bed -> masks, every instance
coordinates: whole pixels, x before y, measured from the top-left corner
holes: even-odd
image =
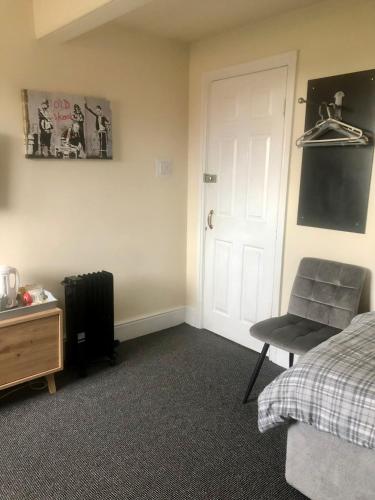
[[[312,500],[375,500],[375,312],[357,315],[345,330],[305,354],[294,367],[286,371],[265,388],[258,399],[258,424],[261,432],[282,424],[289,424],[286,469],[286,480]]]

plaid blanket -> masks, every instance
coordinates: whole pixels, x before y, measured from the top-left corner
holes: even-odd
[[[312,425],[318,430],[328,432],[349,442],[368,448],[375,448],[375,312],[357,315],[350,325],[342,332],[316,347],[300,358],[296,365],[283,373],[264,389],[258,400],[258,425],[261,432],[293,419]]]

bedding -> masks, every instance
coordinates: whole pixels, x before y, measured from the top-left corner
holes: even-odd
[[[286,422],[295,420],[309,424],[321,431],[325,431],[354,444],[368,448],[375,448],[375,311],[356,316],[345,330],[319,345],[301,357],[295,366],[284,372],[263,390],[258,399],[258,425],[261,432]]]

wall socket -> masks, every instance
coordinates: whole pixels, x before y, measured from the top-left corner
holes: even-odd
[[[172,173],[172,161],[167,159],[158,159],[156,160],[155,161],[155,175],[158,177],[167,177],[171,175]]]

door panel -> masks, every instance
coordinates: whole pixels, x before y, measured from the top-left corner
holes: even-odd
[[[264,89],[255,87],[252,92],[251,97],[250,118],[261,118],[273,115],[272,114],[272,96],[269,92],[268,89]]]
[[[214,284],[213,291],[214,297],[213,301],[214,307],[214,311],[228,315],[229,315],[229,293],[231,272],[230,272],[232,252],[232,244],[226,241],[215,240],[214,261]]]
[[[231,139],[224,139],[220,145],[220,156],[218,168],[218,174],[220,177],[221,181],[218,187],[218,203],[217,210],[219,215],[227,215],[231,216],[233,213],[233,208],[235,192],[235,181],[237,158],[237,141],[236,137]]]
[[[255,248],[245,244],[243,248],[242,275],[241,300],[241,313],[240,318],[241,320],[252,324],[257,321],[258,311],[258,306],[260,287],[260,282],[262,275],[263,253],[262,249]]]
[[[267,190],[268,184],[269,156],[271,141],[271,137],[264,135],[258,135],[260,136],[255,136],[250,139],[250,146],[247,182],[247,198],[246,202],[247,208],[247,217],[250,218],[254,217],[264,219],[265,215]]]
[[[242,344],[259,350],[260,343],[250,337],[248,330],[251,325],[270,316],[272,311],[276,239],[281,168],[283,151],[284,115],[287,73],[286,67],[211,82],[208,118],[206,172],[217,175],[217,183],[205,184],[205,215],[214,210],[212,230],[206,227],[205,250],[204,298],[204,327]]]

